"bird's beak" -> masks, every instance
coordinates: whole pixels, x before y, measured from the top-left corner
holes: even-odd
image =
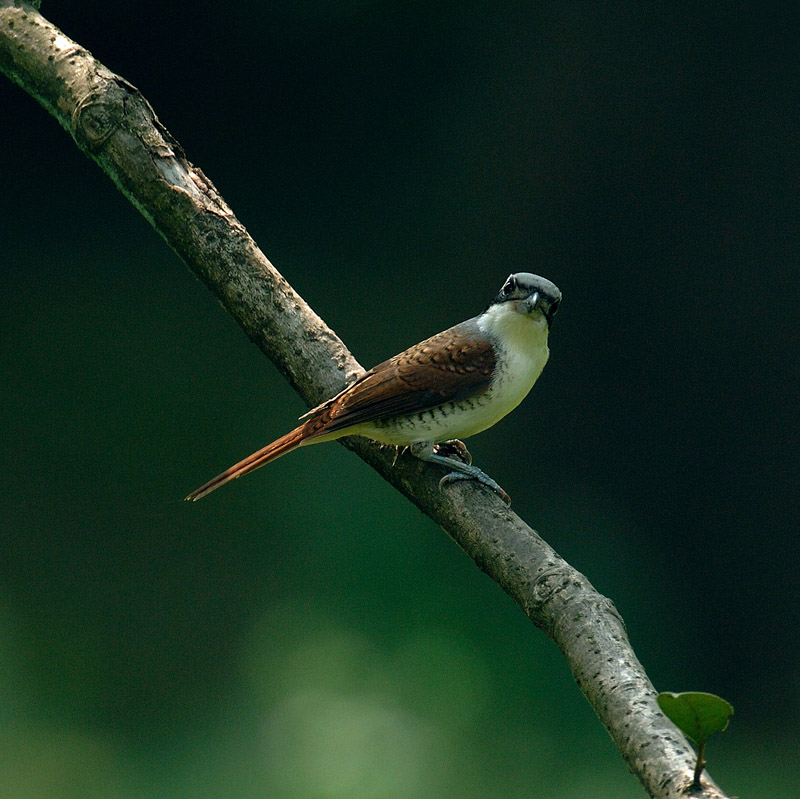
[[[521,303],[525,309],[528,314],[533,313],[533,311],[537,309],[539,302],[540,295],[539,292],[535,292],[526,299]]]

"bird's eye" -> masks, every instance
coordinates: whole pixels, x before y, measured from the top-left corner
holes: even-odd
[[[503,292],[504,296],[508,297],[513,294],[516,289],[516,282],[511,278],[506,282],[503,288]]]

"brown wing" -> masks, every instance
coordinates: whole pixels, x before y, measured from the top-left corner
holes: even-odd
[[[470,397],[486,389],[490,384],[495,364],[494,349],[473,319],[431,337],[371,369],[341,393],[306,414],[314,428],[313,437],[362,423],[399,415],[422,412],[448,402]]]

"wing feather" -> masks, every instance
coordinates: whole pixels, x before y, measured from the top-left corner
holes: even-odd
[[[314,429],[313,438],[359,424],[400,415],[423,412],[452,401],[462,400],[486,390],[490,385],[495,365],[495,350],[473,319],[436,334],[368,371],[342,392],[306,414]]]

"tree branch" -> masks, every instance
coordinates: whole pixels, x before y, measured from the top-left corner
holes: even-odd
[[[343,388],[362,369],[345,346],[272,266],[207,178],[188,159],[136,88],[97,62],[88,51],[65,36],[31,6],[17,0],[0,0],[0,69],[35,98],[63,125],[78,145],[110,177],[282,373],[307,403],[313,406]],[[348,438],[344,442],[439,525],[518,603],[534,624],[546,632],[561,649],[580,688],[611,735],[624,759],[652,797],[662,799],[683,797],[692,785],[695,754],[684,738],[657,708],[654,690],[628,641],[622,620],[610,600],[602,596],[493,493],[467,482],[454,483],[443,492],[437,486],[442,471],[408,456],[392,466],[390,453],[361,438]],[[719,799],[725,796],[706,775],[701,798]]]

